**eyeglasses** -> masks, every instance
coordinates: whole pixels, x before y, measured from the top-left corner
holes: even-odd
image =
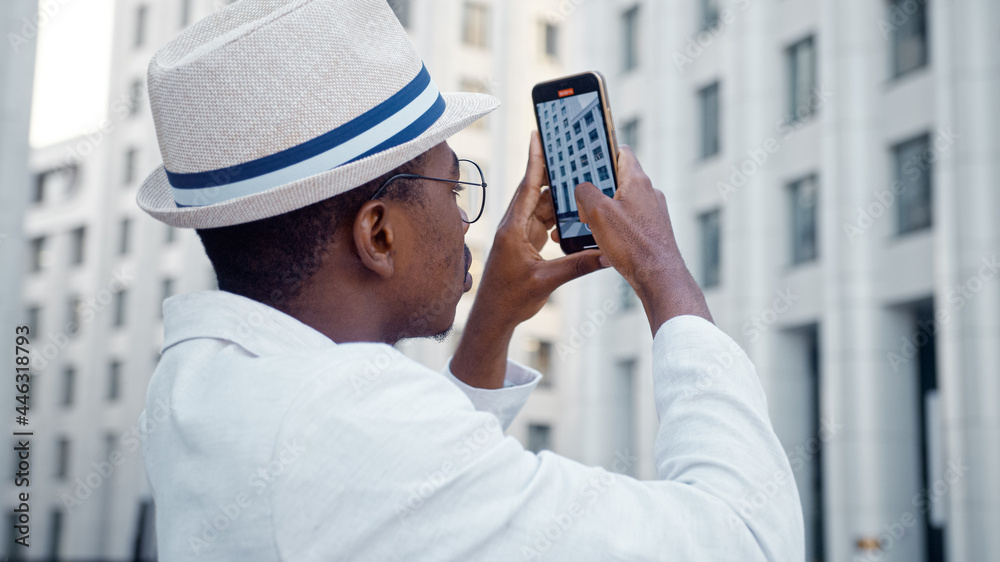
[[[382,195],[387,185],[394,180],[403,178],[414,179],[422,179],[434,181],[441,181],[456,184],[474,186],[474,188],[467,188],[461,187],[456,189],[457,201],[460,208],[465,211],[465,217],[473,217],[468,219],[461,219],[466,223],[473,223],[481,217],[485,202],[486,185],[481,168],[473,161],[466,159],[459,159],[461,173],[460,178],[473,180],[477,179],[480,181],[458,181],[451,179],[429,177],[415,174],[398,174],[389,178],[373,195],[369,200],[373,200]]]

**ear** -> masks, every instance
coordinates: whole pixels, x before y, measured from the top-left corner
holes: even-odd
[[[382,201],[376,200],[366,202],[361,208],[356,216],[353,226],[353,238],[355,249],[362,264],[377,275],[386,278],[391,277],[394,272],[393,255],[394,257],[396,240],[393,226],[387,216],[388,209]]]

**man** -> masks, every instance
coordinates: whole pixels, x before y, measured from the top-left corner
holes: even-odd
[[[457,301],[472,285],[464,236],[477,209],[456,204],[457,189],[486,189],[477,181],[459,183],[458,159],[444,139],[497,106],[490,95],[439,93],[385,2],[378,0],[243,0],[190,27],[155,56],[149,70],[150,98],[164,162],[144,183],[137,198],[141,208],[170,225],[197,229],[218,277],[220,290],[175,296],[164,302],[164,353],[148,388],[147,411],[163,418],[143,439],[143,453],[157,508],[158,549],[162,560],[803,560],[801,512],[790,468],[767,417],[766,402],[752,365],[735,343],[714,326],[701,292],[684,265],[673,237],[664,195],[654,189],[628,147],[621,147],[619,191],[612,200],[587,183],[575,191],[582,220],[589,224],[601,248],[546,262],[539,253],[555,223],[538,135],[531,137],[527,170],[501,222],[459,347],[442,374],[429,370],[391,347],[401,338],[440,336],[452,327]],[[538,373],[505,358],[514,327],[535,314],[557,286],[610,264],[632,284],[644,306],[653,335],[654,396],[660,420],[655,452],[658,480],[645,482],[545,452],[535,455],[503,433],[541,377]]]

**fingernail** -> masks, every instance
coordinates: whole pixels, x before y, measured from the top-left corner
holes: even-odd
[[[601,266],[605,268],[611,266],[610,262],[606,256],[602,255],[600,256],[599,257],[599,262]]]

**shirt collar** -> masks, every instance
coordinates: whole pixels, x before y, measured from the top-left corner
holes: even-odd
[[[163,303],[164,337],[161,354],[170,347],[184,340],[203,337],[227,340],[238,344],[257,356],[270,355],[295,350],[317,349],[337,345],[332,340],[318,331],[287,314],[267,305],[237,294],[219,290],[207,290],[182,294],[167,298]]]

